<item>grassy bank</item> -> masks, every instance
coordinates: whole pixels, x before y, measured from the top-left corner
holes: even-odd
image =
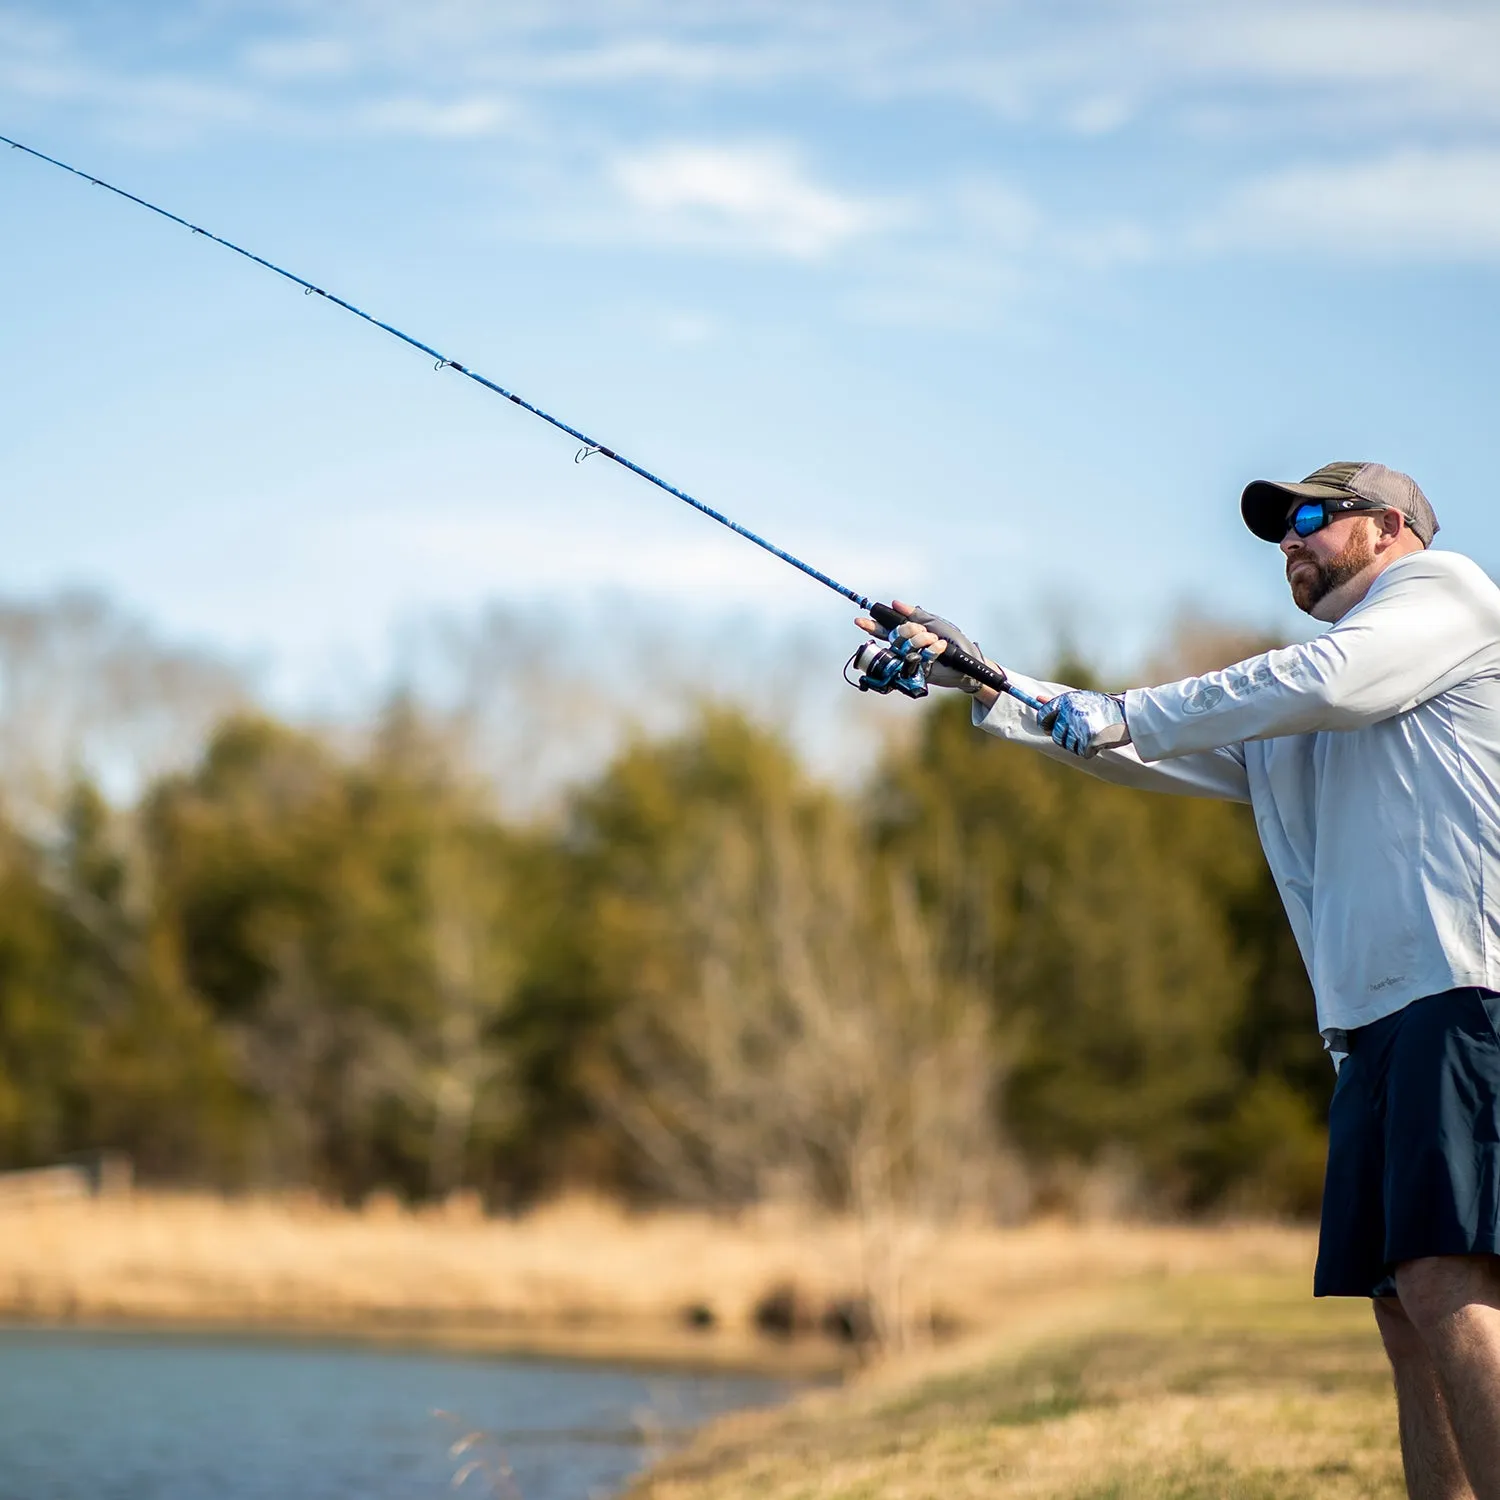
[[[571,1199],[515,1220],[486,1219],[470,1208],[406,1213],[388,1201],[357,1212],[299,1199],[244,1200],[142,1194],[0,1207],[0,1317],[337,1331],[595,1356],[797,1370],[848,1365],[851,1352],[816,1333],[778,1341],[757,1329],[756,1307],[786,1287],[812,1312],[858,1293],[867,1246],[851,1223],[767,1210],[731,1221],[684,1213],[631,1214],[599,1201]],[[1014,1230],[975,1228],[907,1237],[904,1254],[911,1298],[930,1307],[941,1324],[969,1336],[1012,1326],[1016,1305],[1223,1270],[1286,1277],[1304,1285],[1312,1241],[1305,1231],[1257,1226],[1226,1228],[1038,1225]]]
[[[1404,1498],[1389,1377],[1365,1302],[1312,1303],[1306,1274],[1219,1271],[1133,1278],[1125,1283],[1018,1299],[1005,1326],[923,1362],[910,1362],[862,1377],[844,1389],[807,1396],[781,1412],[730,1418],[708,1429],[689,1450],[655,1469],[633,1492],[633,1500],[991,1500],[1397,1500]]]

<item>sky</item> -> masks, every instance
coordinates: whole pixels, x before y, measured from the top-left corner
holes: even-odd
[[[566,7],[515,0],[0,0],[0,131],[162,204],[399,325],[870,595],[914,598],[960,622],[999,661],[1039,671],[1062,641],[1125,673],[1185,610],[1296,633],[1278,557],[1241,527],[1236,497],[1251,477],[1297,478],[1329,460],[1374,459],[1412,473],[1435,504],[1446,544],[1500,568],[1493,502],[1500,239],[1500,9],[1491,4],[1037,0],[1032,3],[584,0]],[[415,621],[509,610],[530,634],[629,631],[646,644],[737,641],[700,659],[727,691],[761,659],[831,684],[852,641],[848,605],[602,458],[574,464],[576,443],[394,341],[210,243],[15,152],[0,152],[0,597],[96,587],[172,636],[249,662],[281,702],[331,702],[386,673]]]

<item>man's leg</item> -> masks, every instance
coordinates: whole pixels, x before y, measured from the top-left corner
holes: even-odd
[[[1376,1319],[1393,1372],[1398,1407],[1400,1441],[1409,1500],[1474,1500],[1435,1369],[1423,1338],[1394,1297],[1375,1300]]]
[[[1417,1332],[1435,1370],[1439,1390],[1476,1500],[1500,1500],[1500,1258],[1485,1255],[1431,1257],[1403,1262],[1394,1272],[1401,1311]]]

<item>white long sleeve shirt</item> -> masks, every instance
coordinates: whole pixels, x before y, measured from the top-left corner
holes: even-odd
[[[974,718],[989,733],[1027,743],[1105,780],[1156,790],[1245,801],[1253,807],[1259,835],[1315,991],[1320,1029],[1333,1050],[1343,1051],[1341,1033],[1379,1019],[1424,996],[1471,984],[1500,991],[1500,590],[1473,561],[1451,552],[1422,552],[1397,559],[1376,578],[1364,600],[1317,639],[1248,659],[1222,671],[1124,695],[1133,743],[1085,761],[1059,750],[1022,705],[1006,695]],[[1010,674],[1018,687],[1047,697],[1067,688]]]

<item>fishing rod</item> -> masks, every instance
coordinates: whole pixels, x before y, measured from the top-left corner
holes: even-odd
[[[616,451],[473,369],[441,353],[437,349],[283,267],[152,202],[12,138],[0,135],[0,143],[78,178],[206,238],[302,288],[305,295],[322,298],[434,359],[436,371],[452,370],[527,411],[581,443],[574,462],[599,454],[685,503],[866,610],[888,635],[888,646],[872,640],[855,652],[848,662],[862,673],[856,684],[862,691],[899,692],[914,698],[927,694],[926,670],[936,658],[930,650],[917,652],[897,633],[907,619],[891,607],[860,594]],[[1043,705],[1011,684],[1005,672],[949,643],[941,653],[943,663],[999,692],[1007,693],[1039,712]]]

